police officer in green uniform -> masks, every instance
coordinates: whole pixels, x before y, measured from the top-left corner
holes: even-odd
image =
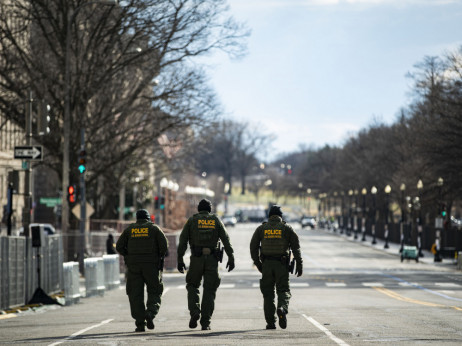
[[[163,289],[162,275],[163,259],[167,252],[168,246],[167,240],[162,230],[156,225],[150,221],[150,216],[147,210],[141,209],[136,212],[136,223],[132,223],[123,231],[116,244],[116,249],[124,258],[127,269],[126,278],[126,292],[129,298],[131,315],[135,320],[136,327],[135,332],[145,332],[145,324],[148,329],[154,329],[154,325],[153,320],[159,311]],[[147,301],[145,307],[144,296],[144,288],[145,284],[147,289]]]
[[[300,249],[299,238],[291,226],[282,220],[282,212],[280,206],[274,204],[270,209],[268,222],[265,222],[256,229],[251,239],[250,248],[251,257],[258,270],[262,273],[262,277],[260,281],[260,289],[263,295],[264,301],[264,309],[265,319],[267,323],[266,329],[276,329],[275,322],[276,322],[275,311],[279,320],[279,326],[284,329],[287,327],[287,318],[289,301],[291,297],[289,282],[289,247],[292,251],[296,262],[296,272],[297,276],[301,276],[303,272],[303,263]],[[275,286],[277,294],[277,310],[275,304]]]
[[[220,284],[221,280],[218,273],[219,241],[223,241],[224,249],[228,257],[227,267],[229,272],[235,268],[233,250],[224,225],[216,215],[211,213],[212,203],[206,199],[202,199],[198,205],[198,213],[190,217],[184,226],[180,236],[178,248],[177,252],[178,256],[178,269],[182,274],[186,268],[183,258],[186,251],[188,242],[191,250],[190,265],[186,277],[186,286],[188,294],[188,306],[190,317],[189,328],[196,328],[199,319],[203,330],[210,330],[210,325],[211,319],[214,309],[214,301],[216,296],[216,292]],[[200,294],[199,289],[201,282],[204,277],[202,304],[200,302]]]

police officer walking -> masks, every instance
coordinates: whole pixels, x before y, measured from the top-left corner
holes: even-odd
[[[267,323],[266,329],[276,329],[275,322],[276,322],[275,311],[279,320],[279,326],[284,330],[287,326],[287,318],[289,301],[291,297],[289,282],[290,249],[292,250],[296,263],[296,269],[295,273],[298,277],[302,275],[303,271],[303,264],[298,236],[290,225],[283,221],[281,208],[277,205],[273,205],[270,209],[268,222],[265,222],[256,229],[252,237],[250,244],[250,249],[251,257],[258,270],[262,273],[262,277],[260,281],[260,289],[263,295],[264,301],[264,309],[265,319]],[[275,303],[275,286],[277,294],[277,310]]]
[[[223,253],[219,241],[223,241],[224,249],[228,257],[227,267],[229,272],[235,268],[233,250],[224,225],[216,215],[211,213],[212,203],[206,199],[202,199],[198,205],[198,213],[190,217],[184,226],[179,239],[178,252],[178,269],[182,274],[186,268],[183,259],[189,241],[191,253],[190,262],[190,266],[186,276],[186,286],[188,294],[188,306],[190,317],[189,328],[196,328],[199,319],[203,330],[210,330],[210,325],[211,319],[214,309],[214,302],[217,290],[221,281],[218,271],[218,262],[221,261]],[[200,294],[199,289],[201,282],[204,277],[202,304],[200,302]]]
[[[153,320],[159,311],[163,289],[162,275],[163,265],[163,260],[168,248],[168,242],[162,230],[156,225],[150,221],[150,216],[147,210],[141,209],[136,212],[136,223],[132,223],[123,231],[116,244],[116,249],[124,258],[127,269],[126,278],[126,292],[128,296],[131,310],[131,315],[135,320],[136,327],[135,332],[145,332],[145,324],[148,329],[154,329],[154,324]],[[144,288],[145,284],[147,289],[147,301],[145,307],[144,296]]]

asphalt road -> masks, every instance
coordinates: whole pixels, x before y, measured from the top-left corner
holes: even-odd
[[[323,230],[306,230],[294,225],[300,237],[305,266],[302,278],[291,277],[292,296],[287,329],[266,330],[262,307],[263,300],[258,285],[260,275],[252,265],[249,253],[249,241],[257,224],[245,224],[228,229],[236,254],[236,269],[230,273],[225,272],[226,256],[221,266],[222,284],[217,293],[216,306],[210,331],[192,330],[188,328],[189,316],[187,305],[184,275],[177,273],[164,274],[165,290],[161,309],[155,321],[155,330],[134,334],[134,323],[130,316],[129,307],[124,285],[117,289],[106,291],[103,297],[82,298],[78,304],[65,307],[50,306],[8,317],[0,316],[0,344],[67,345],[141,345],[147,344],[170,345],[278,345],[287,344],[310,345],[420,345],[424,344],[443,345],[462,345],[462,274],[448,261],[434,264],[428,253],[419,263],[405,260],[401,263],[396,246],[384,252],[382,244],[371,246],[369,239],[365,242]]]

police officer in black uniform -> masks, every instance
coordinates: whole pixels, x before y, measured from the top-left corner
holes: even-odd
[[[216,293],[221,281],[218,271],[218,256],[223,256],[219,248],[219,241],[223,241],[224,249],[228,257],[227,267],[229,272],[235,268],[233,249],[229,237],[223,224],[217,216],[211,212],[212,203],[206,199],[202,199],[198,205],[198,212],[189,218],[184,226],[179,239],[179,243],[177,252],[178,258],[178,269],[182,274],[186,268],[183,260],[187,247],[188,242],[191,248],[190,267],[186,276],[186,287],[188,294],[188,308],[191,316],[189,324],[189,328],[196,328],[199,319],[203,330],[210,330],[210,325],[213,312]],[[200,293],[199,288],[203,277],[204,281],[203,288],[202,302],[200,302]]]
[[[129,298],[131,314],[135,321],[136,327],[135,332],[145,332],[145,324],[148,329],[154,329],[154,325],[153,320],[159,311],[163,290],[162,273],[163,259],[167,252],[168,246],[168,242],[161,228],[150,221],[150,216],[147,210],[141,209],[136,212],[136,222],[129,225],[123,232],[119,238],[116,245],[116,249],[124,258],[127,269],[126,280],[126,292]],[[145,284],[147,288],[147,301],[145,307],[144,296],[144,288]]]
[[[266,329],[275,329],[276,312],[279,320],[279,326],[284,330],[287,326],[287,318],[289,302],[291,295],[289,283],[289,257],[290,249],[292,250],[296,263],[296,272],[297,276],[301,276],[303,272],[303,264],[298,236],[290,225],[283,221],[281,208],[277,205],[273,205],[270,209],[268,222],[265,222],[256,229],[251,239],[250,248],[251,257],[258,270],[262,273],[262,277],[260,281],[260,289],[263,295],[264,301],[264,313],[267,324]],[[277,294],[277,309],[275,303],[275,287]]]

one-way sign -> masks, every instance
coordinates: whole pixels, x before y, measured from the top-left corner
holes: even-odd
[[[42,146],[16,146],[14,150],[14,158],[16,159],[37,160],[41,160],[43,159],[42,150]]]

